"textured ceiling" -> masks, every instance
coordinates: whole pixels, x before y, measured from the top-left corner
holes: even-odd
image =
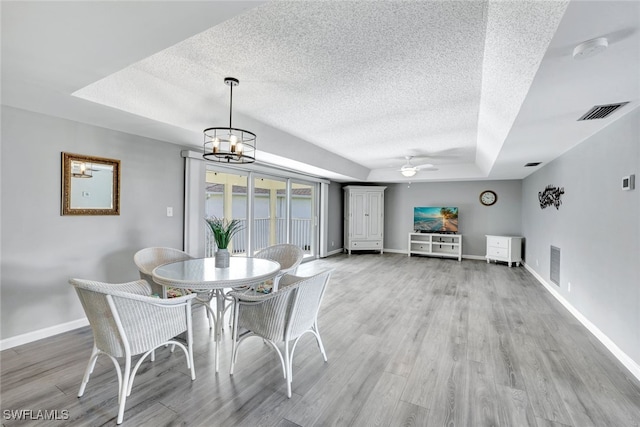
[[[2,2],[2,103],[9,105],[201,149],[203,128],[227,125],[229,92],[222,79],[229,75],[241,80],[234,92],[234,125],[258,133],[258,159],[338,180],[393,182],[406,180],[521,179],[536,168],[522,168],[527,161],[550,161],[639,105],[640,45],[640,3],[625,1],[467,1],[155,2]],[[599,56],[575,62],[570,54],[577,43],[605,35],[609,40],[609,49]],[[612,118],[586,123],[575,120],[593,105],[621,101],[631,102]],[[415,177],[406,179],[397,172],[407,155],[420,156],[412,164],[434,163],[438,171],[421,170]],[[105,37],[115,27],[119,31]]]
[[[212,123],[226,124],[227,87],[221,82],[227,74],[242,80],[234,95],[234,111],[299,137],[371,169],[401,166],[403,156],[434,156],[430,163],[475,163],[479,137],[500,148],[567,3],[559,2],[531,3],[492,3],[476,1],[470,2],[272,2],[253,9],[141,61],[75,93],[80,97],[187,129],[201,129]],[[479,124],[479,117],[484,118],[484,129]]]

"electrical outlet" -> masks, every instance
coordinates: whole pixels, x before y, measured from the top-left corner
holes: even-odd
[[[173,215],[173,208],[171,207],[167,207],[166,211],[167,217],[172,217]]]
[[[334,241],[331,241],[331,247],[334,247]]]
[[[540,266],[539,265],[539,261],[537,258],[535,262],[536,263],[536,267]]]

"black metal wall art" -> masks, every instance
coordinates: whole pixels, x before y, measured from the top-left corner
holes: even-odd
[[[543,191],[538,193],[539,200],[541,209],[545,209],[546,207],[553,206],[558,210],[561,203],[561,195],[564,194],[564,188],[556,187],[549,185]]]

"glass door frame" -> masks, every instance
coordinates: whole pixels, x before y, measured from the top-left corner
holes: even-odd
[[[195,223],[197,206],[204,206],[204,191],[207,171],[215,171],[219,173],[246,175],[247,179],[247,204],[246,208],[247,228],[246,232],[248,237],[246,254],[251,254],[255,253],[254,228],[254,202],[255,178],[265,178],[285,182],[285,199],[286,227],[285,234],[287,243],[291,240],[291,215],[292,205],[291,201],[293,184],[298,183],[312,187],[311,210],[311,242],[310,253],[305,253],[305,260],[318,258],[321,254],[321,228],[319,218],[321,214],[321,193],[328,181],[263,166],[256,170],[245,165],[243,168],[207,163],[194,156],[190,150],[187,155],[183,154],[187,161],[185,168],[185,250],[190,253],[196,252],[200,256],[204,256],[204,240],[189,238],[196,232],[188,225]],[[192,203],[195,193],[193,188],[201,186],[202,190],[200,198],[196,203]],[[193,176],[201,174],[205,176],[199,185]],[[200,248],[193,247],[197,240],[201,241]],[[205,209],[201,209],[200,215],[201,219]],[[189,217],[193,217],[193,221],[189,221]],[[204,221],[199,220],[204,226]],[[192,211],[189,216],[188,211]]]
[[[205,173],[205,199],[208,193],[206,188],[210,183],[207,176],[209,172],[222,175],[226,175],[230,178],[225,178],[222,183],[217,183],[223,185],[222,202],[222,209],[223,213],[221,217],[229,220],[234,217],[233,212],[239,213],[234,208],[234,195],[233,188],[237,186],[244,187],[246,194],[249,194],[249,172],[235,169],[229,169],[225,170],[214,166],[215,167],[207,167]],[[247,204],[245,201],[244,208],[244,218],[245,224],[242,230],[233,237],[231,248],[236,256],[240,252],[248,253],[248,242],[249,244],[248,228],[249,222],[247,208]],[[213,248],[209,247],[205,243],[205,256],[213,256]],[[208,215],[205,201],[205,209],[204,216]]]
[[[277,176],[272,174],[260,173],[251,173],[253,187],[252,200],[254,204],[252,207],[252,215],[253,213],[252,223],[254,226],[253,234],[251,235],[254,245],[252,245],[252,253],[271,245],[281,243],[289,243],[289,225],[288,225],[290,214],[290,195],[289,186],[290,188],[289,178]],[[276,201],[271,200],[272,194],[269,195],[269,215],[270,223],[268,229],[269,236],[267,238],[268,243],[261,247],[257,247],[258,240],[258,231],[257,222],[260,218],[255,218],[256,210],[256,199],[257,191],[256,181],[260,179],[283,183],[284,184],[285,198],[284,216],[286,225],[284,234],[285,242],[278,242],[277,225],[278,220],[277,215],[277,188],[275,193],[276,197]],[[271,202],[275,203],[275,212],[272,212]],[[275,236],[272,242],[271,233]],[[276,215],[273,219],[270,215]]]
[[[212,168],[212,164],[204,161],[201,152],[190,150],[182,150],[181,155],[184,159],[184,200],[183,211],[184,215],[183,226],[184,237],[183,250],[195,257],[205,257],[205,230],[206,224],[202,217],[205,210],[205,179],[207,167]],[[329,207],[329,187],[332,183],[328,179],[283,169],[276,166],[256,163],[242,167],[226,166],[220,169],[222,172],[233,173],[237,171],[263,173],[315,184],[317,189],[315,197],[317,201],[314,214],[314,224],[318,230],[315,244],[316,254],[315,258],[328,256],[327,248]],[[253,182],[250,178],[247,183],[248,191],[252,191]]]
[[[319,210],[319,200],[320,186],[318,182],[303,179],[299,177],[290,177],[277,175],[273,173],[261,172],[250,172],[249,177],[251,183],[252,203],[255,195],[255,183],[257,179],[267,179],[285,183],[285,207],[284,212],[285,226],[285,243],[292,243],[292,229],[293,225],[292,210],[292,204],[293,188],[294,184],[300,184],[308,186],[312,188],[311,207],[311,223],[310,236],[311,240],[310,244],[309,253],[305,253],[305,258],[318,258],[320,250],[318,242],[320,241],[319,235],[320,231],[318,224]],[[248,246],[250,253],[255,253],[254,245],[255,241],[255,228],[250,235],[250,242]],[[255,206],[250,206],[251,224],[255,224]]]
[[[294,226],[293,207],[293,192],[295,184],[311,187],[311,196],[310,201],[311,205],[310,212],[310,242],[309,253],[303,248],[305,252],[304,258],[317,258],[320,254],[320,228],[319,224],[320,210],[320,199],[321,185],[318,183],[298,178],[288,178],[287,197],[289,217],[287,232],[287,241],[291,241],[294,237],[292,233]]]

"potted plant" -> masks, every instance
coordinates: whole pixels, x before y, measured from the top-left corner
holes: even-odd
[[[235,219],[229,220],[222,218],[213,217],[211,218],[204,218],[209,227],[213,235],[217,248],[215,255],[215,266],[221,268],[225,268],[229,266],[229,256],[228,247],[234,235],[244,228],[240,220]]]

